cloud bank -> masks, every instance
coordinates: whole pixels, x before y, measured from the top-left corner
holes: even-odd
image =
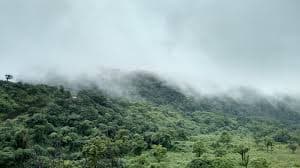
[[[247,0],[243,1],[237,0],[220,1],[214,0],[173,0],[157,1],[135,0],[41,0],[1,0],[0,5],[0,72],[2,76],[6,73],[14,74],[17,78],[22,79],[31,77],[40,78],[49,72],[62,74],[71,77],[86,74],[93,75],[104,69],[118,69],[122,71],[139,70],[148,70],[204,90],[214,90],[240,86],[249,86],[268,92],[282,92],[295,93],[300,91],[298,74],[300,73],[300,21],[300,1],[296,0]]]

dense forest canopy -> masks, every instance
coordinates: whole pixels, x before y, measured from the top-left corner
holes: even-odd
[[[74,88],[66,86],[51,86],[44,84],[31,84],[18,82],[0,81],[0,167],[35,167],[39,168],[90,167],[96,168],[123,167],[135,168],[150,167],[180,167],[201,168],[214,167],[218,168],[251,167],[255,168],[276,167],[300,167],[298,147],[300,140],[300,109],[296,106],[298,99],[290,97],[274,98],[262,94],[256,93],[250,89],[241,89],[239,97],[224,94],[208,95],[196,94],[191,96],[175,85],[169,85],[167,81],[153,74],[141,72],[131,74],[126,81],[127,96],[115,96],[95,85]]]

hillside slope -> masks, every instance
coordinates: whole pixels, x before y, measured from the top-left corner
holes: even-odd
[[[275,142],[285,144],[299,141],[299,127],[300,115],[283,101],[274,102],[260,96],[253,103],[224,96],[207,97],[203,96],[195,97],[186,96],[180,89],[169,85],[161,79],[150,74],[135,74],[130,81],[132,90],[131,94],[142,99],[133,99],[111,96],[101,89],[94,87],[81,89],[74,95],[68,90],[61,86],[35,85],[0,81],[0,167],[121,167],[144,166],[125,158],[129,156],[134,158],[150,151],[160,151],[165,149],[169,152],[181,152],[180,142],[188,142],[193,136],[208,135],[219,135],[223,133],[228,133],[233,136],[248,136],[261,141],[267,137],[271,137]],[[147,166],[159,166],[159,162],[151,161]],[[235,151],[228,149],[228,153]],[[232,164],[237,162],[233,159]],[[165,167],[162,163],[161,167]]]

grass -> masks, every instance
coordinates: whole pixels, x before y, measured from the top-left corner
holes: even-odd
[[[244,137],[234,136],[231,144],[245,144],[251,148],[249,154],[250,158],[250,162],[254,159],[259,157],[264,158],[270,163],[270,168],[296,168],[300,167],[300,152],[299,148],[294,154],[288,149],[286,144],[275,144],[274,148],[272,152],[268,152],[264,149],[262,149],[255,144],[252,138]],[[213,135],[202,135],[191,137],[186,141],[176,141],[174,145],[178,147],[173,151],[168,151],[166,157],[159,163],[152,157],[150,151],[145,152],[143,155],[145,156],[148,163],[145,167],[149,167],[149,165],[155,163],[158,167],[165,168],[184,168],[192,160],[196,158],[194,153],[192,153],[192,146],[194,142],[200,140],[204,142],[209,146],[210,144],[218,139],[217,135],[211,134]],[[240,160],[240,155],[235,153],[229,153],[223,156],[229,158],[234,162],[236,162],[237,168],[242,167],[237,164]],[[213,149],[209,147],[207,156],[213,156]],[[127,162],[132,162],[138,157],[131,157],[126,158]]]
[[[278,144],[277,143],[273,151],[272,152],[268,152],[259,150],[251,151],[250,154],[253,157],[262,157],[266,159],[271,163],[271,167],[274,168],[293,168],[300,167],[300,150],[297,150],[294,154],[288,149],[286,145]]]

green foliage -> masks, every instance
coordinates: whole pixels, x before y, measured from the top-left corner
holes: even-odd
[[[29,143],[29,134],[27,129],[21,129],[15,133],[15,148],[22,148],[24,149],[28,147]]]
[[[241,160],[240,164],[245,167],[247,168],[247,167],[249,163],[249,157],[248,153],[250,150],[250,148],[246,146],[242,145],[240,145],[236,148],[236,152],[241,155]]]
[[[257,158],[253,159],[250,163],[250,167],[255,168],[269,168],[270,166],[269,167],[270,164],[265,160],[267,159],[261,158]]]
[[[201,157],[201,155],[202,155],[207,151],[206,147],[203,142],[199,141],[197,143],[196,141],[193,145],[193,153],[195,153],[197,157]]]
[[[148,161],[146,156],[144,155],[140,155],[142,156],[138,156],[133,162],[133,163],[128,165],[129,168],[143,168],[147,166],[148,165]]]
[[[130,142],[132,143],[131,146],[132,144],[131,149],[132,153],[136,155],[140,155],[142,152],[143,151],[146,149],[146,143],[141,135],[137,134],[135,134],[132,141]]]
[[[171,136],[168,134],[164,132],[157,132],[159,133],[154,133],[151,138],[151,144],[160,145],[161,145],[166,148],[170,148],[172,147]]]
[[[273,149],[274,143],[272,139],[268,137],[267,136],[264,140],[264,141],[267,151],[272,151]]]
[[[228,150],[224,148],[220,147],[222,148],[217,148],[214,152],[214,153],[216,157],[221,157],[227,154],[228,152]]]
[[[243,142],[242,138],[247,138],[251,142],[252,135],[257,141],[257,146],[251,146],[251,157],[253,152],[256,157],[257,151],[256,148],[264,138],[267,151],[274,147],[278,153],[288,149],[278,148],[284,143],[290,143],[298,140],[300,115],[283,103],[271,103],[260,98],[252,103],[227,97],[210,96],[191,97],[187,96],[177,88],[169,85],[164,81],[150,74],[136,74],[130,82],[133,88],[129,91],[133,98],[129,99],[110,95],[104,91],[92,86],[79,88],[75,90],[68,90],[61,86],[33,85],[0,81],[0,167],[42,167],[47,168],[60,167],[122,167],[126,166],[133,167],[183,167],[187,165],[191,166],[231,167],[238,167],[238,161],[234,152],[233,145]],[[243,157],[242,162],[250,162],[255,165],[254,160],[249,160],[249,151],[239,153]],[[206,136],[198,142],[193,141],[193,136]],[[293,159],[299,153],[295,149],[295,153],[286,156]],[[193,151],[198,157],[189,164],[188,161],[194,156]],[[264,153],[262,157],[269,156]]]
[[[295,153],[296,149],[297,151],[298,145],[295,143],[290,143],[288,146],[288,148],[293,152],[291,153]]]
[[[220,143],[229,144],[230,143],[232,139],[231,135],[227,132],[223,132],[220,137],[219,140]]]
[[[167,151],[167,149],[161,145],[153,145],[152,154],[156,159],[159,163],[164,157],[166,157]]]
[[[212,160],[200,158],[196,159],[195,159],[190,162],[187,166],[187,168],[214,168],[214,166],[212,165],[214,165]]]
[[[13,167],[15,164],[14,155],[12,151],[5,149],[1,151],[0,152],[0,167]]]
[[[121,154],[120,150],[116,144],[110,141],[110,139],[97,137],[92,139],[85,145],[84,146],[82,152],[84,157],[85,157],[88,167],[94,168],[101,167],[107,167],[107,168],[111,167],[115,167],[119,164],[118,160]]]
[[[234,168],[236,167],[233,161],[229,159],[225,158],[217,158],[213,160],[213,167],[216,168]]]
[[[286,130],[282,130],[280,131],[273,137],[276,142],[287,143],[291,138],[291,137],[287,131]]]

